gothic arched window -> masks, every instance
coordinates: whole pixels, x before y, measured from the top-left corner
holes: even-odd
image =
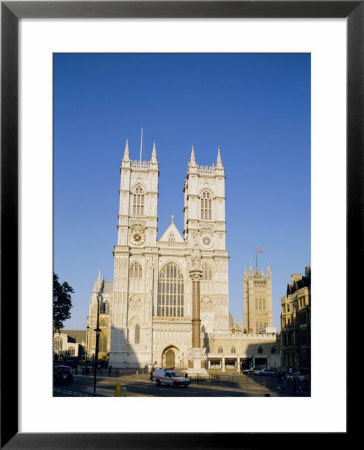
[[[57,336],[54,340],[54,349],[57,350],[63,350],[63,341],[62,337]]]
[[[236,350],[234,346],[231,348],[231,353],[234,354],[236,353]]]
[[[71,346],[71,347],[68,348],[68,355],[73,356],[75,355],[75,348]]]
[[[133,215],[144,215],[144,192],[141,186],[137,186],[134,190],[133,195]]]
[[[272,346],[271,351],[272,354],[276,354],[276,347],[274,346]]]
[[[223,353],[223,349],[222,346],[219,346],[218,350],[219,351],[217,352],[222,354]]]
[[[105,332],[101,332],[99,336],[99,351],[103,353],[106,353],[107,351],[107,336]]]
[[[183,276],[177,265],[171,262],[162,269],[159,276],[158,293],[157,316],[173,317],[184,317],[184,281]]]
[[[259,346],[258,351],[259,354],[262,354],[263,353],[263,349],[262,346]]]
[[[204,220],[211,220],[212,218],[212,204],[211,193],[206,190],[201,193],[200,199],[201,209],[201,219]]]
[[[140,342],[140,326],[137,324],[135,327],[134,340],[135,344],[139,344]]]
[[[109,303],[107,301],[103,302],[100,306],[100,313],[103,314],[109,314]]]
[[[133,262],[130,267],[130,278],[138,279],[142,278],[142,265],[137,262]]]
[[[210,267],[208,263],[203,263],[202,268],[202,280],[212,280],[212,272]]]

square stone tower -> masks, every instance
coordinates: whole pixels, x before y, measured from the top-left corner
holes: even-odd
[[[184,236],[187,247],[191,249],[198,247],[201,251],[204,274],[201,285],[201,298],[202,318],[209,322],[208,311],[208,302],[212,301],[211,308],[214,312],[210,331],[229,330],[228,279],[228,255],[225,242],[226,230],[225,207],[225,171],[223,166],[219,148],[217,158],[216,165],[208,166],[197,165],[195,157],[194,148],[192,147],[184,188]],[[210,271],[214,272],[211,277]]]
[[[157,231],[157,208],[159,171],[155,143],[154,144],[150,161],[134,161],[130,159],[129,148],[127,140],[120,170],[121,175],[119,211],[118,220],[118,241],[114,248],[113,311],[111,329],[110,363],[115,367],[130,364],[144,365],[150,362],[152,353],[152,327],[154,274],[158,272],[153,270],[158,264]]]
[[[249,333],[264,333],[267,327],[273,327],[272,296],[272,283],[270,267],[268,265],[265,278],[264,272],[259,272],[256,268],[255,273],[250,265],[248,273],[244,270],[243,282],[244,304],[244,329]]]

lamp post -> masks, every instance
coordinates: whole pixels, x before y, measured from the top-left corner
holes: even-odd
[[[88,349],[89,345],[89,329],[90,329],[89,325],[87,325],[86,330],[86,346],[85,359],[85,363],[87,363],[87,359],[89,348]]]
[[[99,340],[99,336],[101,331],[99,327],[99,316],[100,304],[99,306],[100,300],[100,293],[98,293],[97,298],[97,318],[96,329],[94,330],[96,333],[96,344],[95,351],[94,370],[94,392],[93,390],[94,396],[96,393],[96,380],[97,364],[98,360]]]

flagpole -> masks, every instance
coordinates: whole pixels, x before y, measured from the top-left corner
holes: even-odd
[[[141,163],[142,159],[142,155],[143,139],[143,128],[141,128],[141,135],[140,150],[140,160],[139,160]]]
[[[256,272],[257,270],[257,254],[263,252],[263,250],[261,250],[256,247]]]

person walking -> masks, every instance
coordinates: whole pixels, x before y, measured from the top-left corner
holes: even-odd
[[[282,390],[286,390],[287,388],[287,383],[288,385],[287,381],[287,377],[283,376],[282,379]]]

